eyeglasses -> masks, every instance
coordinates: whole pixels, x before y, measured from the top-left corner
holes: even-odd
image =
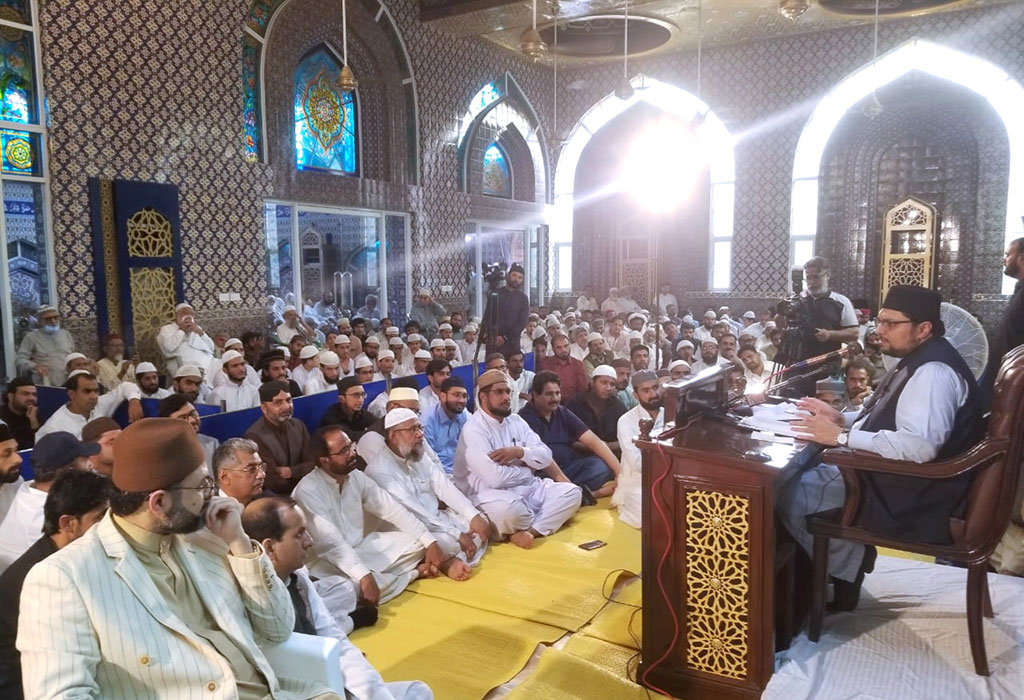
[[[199,491],[204,498],[210,498],[216,493],[217,487],[216,483],[211,477],[207,476],[201,481],[199,485],[194,487],[178,486],[171,486],[164,490],[170,491],[174,490],[191,491]]]
[[[257,465],[251,464],[243,468],[227,469],[221,469],[221,471],[227,471],[240,472],[245,474],[248,476],[254,476],[260,473],[266,473],[267,469],[266,463],[261,463]]]
[[[355,398],[365,398],[367,392],[363,391],[358,392],[350,392],[342,395],[344,396]]]
[[[887,328],[891,328],[895,326],[903,324],[914,323],[914,320],[896,320],[878,319],[876,322],[877,327],[881,328],[883,327]]]
[[[330,456],[342,456],[356,451],[356,446],[354,443],[350,443],[350,444],[343,448],[337,452],[328,452],[327,455]]]
[[[393,432],[414,431],[412,432],[423,433],[425,429],[420,425],[417,425],[406,428],[397,428],[393,430]]]

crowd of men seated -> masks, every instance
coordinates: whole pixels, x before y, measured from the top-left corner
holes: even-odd
[[[664,286],[650,305],[640,304],[615,287],[600,305],[589,288],[566,309],[531,308],[518,340],[502,337],[504,352],[478,345],[480,320],[448,313],[422,289],[403,329],[383,317],[372,294],[354,316],[345,316],[329,294],[301,308],[273,296],[267,301],[272,333],[206,334],[187,303],[157,335],[161,358],[126,357],[123,340],[114,334],[103,338],[103,357],[93,361],[77,352],[52,306],[38,310],[39,328],[27,334],[17,356],[21,376],[8,382],[0,412],[0,585],[6,601],[0,608],[0,697],[18,697],[22,680],[31,696],[82,686],[129,696],[132,688],[163,683],[237,684],[240,698],[255,698],[287,685],[300,697],[333,698],[326,690],[276,676],[255,643],[281,641],[291,630],[339,638],[347,691],[355,698],[432,697],[423,683],[386,684],[345,636],[354,629],[376,623],[377,608],[420,578],[467,580],[490,548],[506,542],[524,548],[560,529],[580,508],[608,495],[622,522],[641,527],[641,455],[633,440],[643,419],[661,428],[663,384],[716,365],[735,364],[733,389],[757,394],[776,374],[785,308],[745,310],[734,319],[730,307],[685,310]],[[817,399],[840,411],[863,405],[884,372],[878,328],[860,310],[853,349],[837,379],[818,383]],[[260,416],[245,432],[222,443],[202,434],[198,403],[234,411],[259,407]],[[327,392],[337,395],[314,429],[294,417],[294,398]],[[42,423],[38,415],[36,385],[66,386],[68,402]],[[477,357],[486,362],[470,396],[465,383],[450,370]],[[20,480],[17,450],[33,448],[34,481]],[[142,418],[141,398],[159,398],[158,418]],[[365,384],[386,381],[386,391],[367,405]],[[110,416],[127,402],[130,426],[123,430]],[[192,631],[171,642],[162,624]],[[165,366],[168,388],[161,388],[157,364]]]

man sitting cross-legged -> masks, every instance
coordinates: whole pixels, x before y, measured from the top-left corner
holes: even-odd
[[[314,541],[308,529],[305,515],[292,499],[284,497],[270,497],[251,502],[242,513],[242,526],[247,534],[262,545],[279,578],[286,583],[295,612],[295,632],[336,638],[341,646],[340,662],[346,696],[355,700],[431,700],[433,695],[428,686],[419,681],[386,683],[357,647],[353,645],[335,619],[334,613],[313,584],[305,564]]]
[[[394,408],[385,416],[386,446],[367,465],[366,472],[377,484],[420,520],[437,540],[446,558],[441,567],[442,572],[457,581],[469,578],[472,566],[479,562],[491,534],[490,524],[447,477],[438,462],[427,455],[423,429],[418,415],[408,408]]]
[[[341,427],[332,425],[319,428],[312,438],[312,452],[316,467],[294,488],[294,497],[306,513],[315,542],[310,567],[311,572],[318,577],[343,575],[358,585],[363,600],[370,604],[385,602],[397,595],[416,578],[437,575],[445,557],[435,538],[421,522],[362,472],[356,469],[357,461],[353,444]],[[363,532],[367,512],[394,526],[395,530]]]
[[[558,530],[580,507],[582,490],[570,481],[553,461],[551,451],[519,416],[511,414],[511,380],[504,371],[488,370],[478,378],[479,410],[465,423],[456,452],[454,471],[454,482],[493,523],[499,536],[508,538],[519,547],[529,548],[537,536],[547,536]],[[539,470],[547,473],[552,479],[541,479],[536,474]]]

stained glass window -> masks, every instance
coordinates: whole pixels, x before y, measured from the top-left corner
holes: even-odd
[[[40,139],[38,134],[18,130],[0,129],[0,162],[2,162],[2,172],[6,174],[40,176],[40,161],[37,156]]]
[[[349,175],[357,175],[357,135],[355,93],[340,90],[338,83],[342,63],[329,51],[322,46],[302,60],[296,72],[294,100],[296,147],[296,164],[298,169],[317,169],[334,171]]]
[[[263,45],[256,39],[247,34],[243,37],[243,118],[245,134],[245,143],[246,159],[250,162],[256,162],[260,159],[262,152],[262,132],[260,106],[260,77],[259,72]]]
[[[0,24],[0,119],[23,123],[38,123],[36,108],[34,68],[33,37],[31,33],[14,27]],[[0,19],[6,19],[4,10],[11,10],[10,5],[0,5]]]
[[[483,158],[483,194],[488,195],[508,198],[512,197],[512,187],[511,176],[505,152],[493,141],[485,152]]]

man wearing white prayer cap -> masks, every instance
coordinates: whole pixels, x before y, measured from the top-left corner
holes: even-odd
[[[413,374],[420,374],[426,372],[427,367],[432,359],[430,352],[422,349],[416,352],[414,356]]]
[[[708,368],[721,365],[732,364],[730,360],[726,359],[719,354],[719,343],[712,336],[700,342],[700,357],[696,362],[691,364],[691,369],[693,373],[698,373]]]
[[[354,360],[351,351],[351,341],[349,336],[340,333],[335,336],[334,345],[334,350],[339,357],[340,367],[340,373],[342,377],[350,376],[354,376]]]
[[[90,371],[91,362],[84,354],[76,352],[71,352],[65,358],[65,370],[68,377],[71,373],[77,370],[83,370]]]
[[[406,376],[412,373],[411,360],[406,350],[405,344],[399,336],[395,335],[388,338],[388,349],[394,354],[395,364],[393,373],[395,377]]]
[[[454,367],[464,364],[460,353],[458,344],[455,340],[448,338],[443,341],[444,358]]]
[[[427,288],[421,288],[411,310],[408,315],[409,321],[415,321],[428,337],[434,336],[437,332],[441,317],[448,315],[446,309],[432,298],[431,291]]]
[[[135,369],[135,382],[138,386],[141,394],[141,398],[146,398],[161,399],[171,395],[173,392],[169,389],[159,387],[159,377],[157,368],[152,362],[140,362]]]
[[[319,349],[314,345],[305,345],[300,350],[298,355],[299,359],[299,364],[291,370],[291,377],[299,387],[304,387],[307,381],[311,378],[311,373],[319,366]]]
[[[692,366],[694,359],[694,344],[692,341],[683,339],[676,344],[676,353],[677,357]]]
[[[374,370],[374,363],[367,357],[364,354],[355,360],[354,371],[354,376],[359,380],[361,384],[366,384],[379,379]]]
[[[383,379],[389,383],[399,377],[395,373],[396,366],[394,353],[390,349],[380,350],[377,356],[377,374]]]
[[[668,367],[671,379],[674,381],[682,378],[691,374],[691,368],[689,363],[681,359],[675,360]]]
[[[243,355],[235,350],[227,350],[220,359],[223,368],[222,375],[226,380],[214,388],[206,400],[215,405],[223,404],[226,411],[234,411],[257,407],[260,403],[258,388],[252,385],[247,379],[246,363]]]
[[[164,358],[167,371],[172,377],[181,365],[190,364],[196,366],[208,373],[214,365],[214,342],[196,322],[193,307],[187,303],[180,303],[175,308],[174,321],[163,326],[157,334],[156,343]]]
[[[27,332],[18,347],[16,363],[18,374],[29,374],[35,384],[54,386],[62,386],[66,378],[65,359],[68,354],[74,351],[75,344],[72,336],[67,330],[60,327],[60,314],[55,307],[47,305],[39,308],[36,313],[38,328]]]
[[[309,377],[303,387],[303,394],[307,395],[330,391],[337,391],[337,383],[341,377],[340,366],[340,359],[334,351],[325,350],[319,353],[319,365],[311,371]]]
[[[547,536],[558,530],[580,507],[582,490],[570,481],[553,461],[551,451],[521,417],[511,413],[511,383],[508,375],[500,370],[489,370],[480,375],[477,384],[480,409],[468,419],[463,429],[456,452],[453,476],[456,485],[493,523],[498,535],[523,548],[531,547],[536,537]],[[551,479],[539,479],[536,472],[545,472]]]
[[[174,376],[172,386],[174,393],[183,395],[192,403],[207,403],[211,389],[204,381],[204,371],[196,365],[188,364],[179,367]]]

